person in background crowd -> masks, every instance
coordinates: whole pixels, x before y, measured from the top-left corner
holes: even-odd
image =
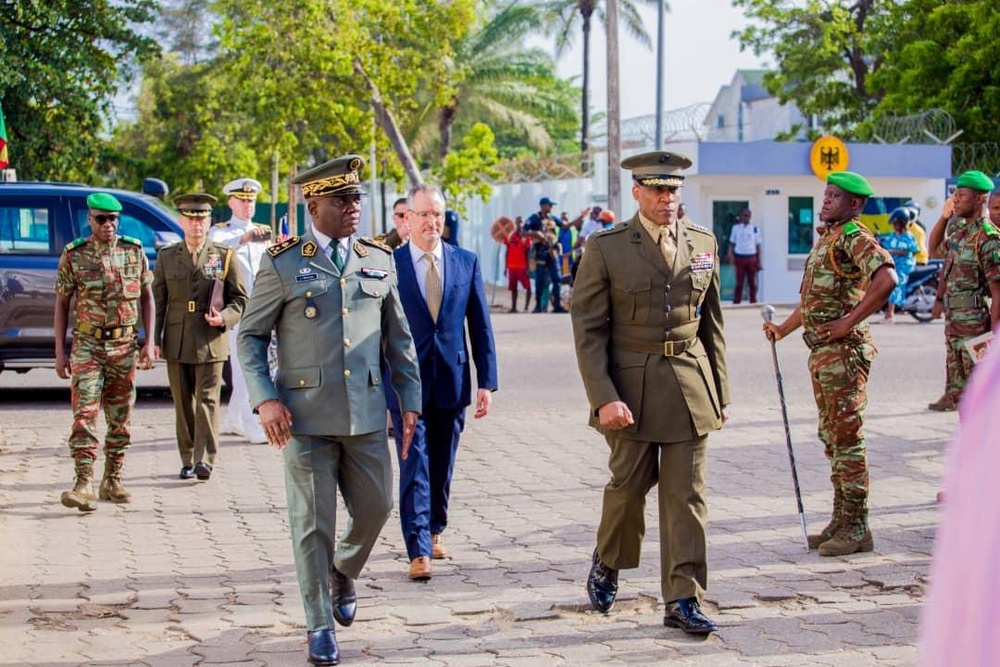
[[[929,250],[927,244],[927,234],[925,229],[919,219],[920,209],[919,205],[913,200],[909,200],[901,206],[908,212],[909,224],[907,230],[912,234],[918,245],[918,250],[914,256],[915,264],[919,266],[926,265],[930,259]]]
[[[445,214],[442,236],[442,241],[455,246],[459,246],[459,233],[460,221],[457,212],[453,210],[448,210]]]
[[[533,241],[532,252],[535,262],[535,289],[536,305],[532,313],[548,312],[549,295],[552,295],[553,313],[567,313],[561,302],[561,276],[559,268],[559,258],[561,254],[554,220],[548,218],[545,222],[545,231],[531,233]]]
[[[749,209],[743,209],[740,214],[737,223],[733,225],[729,241],[728,261],[735,264],[736,276],[733,303],[738,305],[742,299],[744,281],[748,284],[750,304],[757,303],[757,273],[761,268],[760,254],[762,240],[759,228],[750,224],[752,214]]]
[[[227,183],[223,188],[223,193],[229,196],[228,205],[232,212],[229,222],[216,224],[209,229],[208,236],[209,241],[226,246],[234,252],[237,266],[241,272],[248,292],[252,293],[254,280],[263,255],[271,237],[271,231],[268,226],[252,222],[255,211],[256,200],[262,188],[259,182],[250,178],[240,178]],[[221,433],[229,433],[243,436],[248,442],[258,444],[267,442],[266,436],[250,405],[242,370],[238,362],[231,365],[231,393]],[[230,351],[236,350],[239,324],[229,330],[228,334]]]
[[[103,407],[107,428],[104,444],[105,462],[104,473],[99,489],[100,499],[118,503],[130,503],[131,493],[125,489],[122,478],[125,455],[131,444],[130,420],[135,401],[135,381],[138,323],[146,333],[153,329],[154,306],[151,286],[153,279],[140,241],[117,233],[122,204],[110,194],[97,192],[86,197],[90,236],[76,239],[64,248],[56,274],[54,324],[56,374],[63,379],[71,379],[72,430],[68,442],[75,469],[75,485],[60,495],[62,505],[84,512],[97,510],[97,500],[92,490],[93,467],[98,453],[97,412]],[[139,369],[151,368],[156,355],[152,338],[148,335],[139,355]],[[71,302],[74,298],[75,322],[70,356],[65,350]]]
[[[600,219],[600,215],[603,209],[599,206],[594,206],[591,208],[585,209],[578,218],[581,224],[578,241],[578,245],[582,245],[591,234],[604,228],[604,224]]]
[[[887,308],[883,321],[890,324],[894,323],[894,316],[896,308],[904,304],[906,297],[906,286],[908,278],[914,267],[914,256],[918,249],[917,242],[907,229],[911,225],[908,213],[905,209],[899,208],[892,212],[889,219],[893,226],[895,232],[882,236],[879,240],[881,245],[893,257],[899,282],[889,297]]]
[[[524,223],[524,229],[528,232],[542,232],[545,228],[545,221],[552,220],[554,227],[560,223],[552,213],[552,209],[556,202],[547,197],[542,197],[539,202],[539,211],[530,215]]]
[[[571,275],[575,274],[573,266],[573,250],[576,246],[578,238],[578,230],[569,219],[568,213],[563,212],[561,218],[561,226],[558,231],[557,239],[560,247],[559,268],[561,275]]]
[[[523,286],[525,293],[524,311],[527,313],[531,298],[531,283],[528,273],[528,258],[531,248],[531,242],[523,228],[523,221],[521,216],[517,216],[515,222],[515,228],[505,240],[506,252],[506,272],[508,279],[508,288],[511,293],[511,306],[509,312],[514,313],[518,312],[517,307],[518,285]]]
[[[678,219],[685,224],[689,225],[694,224],[692,220],[688,217],[687,212],[686,205],[682,202],[678,207]]]
[[[393,249],[397,248],[404,244],[408,241],[410,233],[409,223],[406,220],[405,214],[407,209],[406,198],[404,197],[396,200],[393,205],[392,220],[394,227],[386,234],[378,236],[376,239]]]

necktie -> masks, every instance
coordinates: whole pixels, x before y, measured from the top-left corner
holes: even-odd
[[[676,251],[676,247],[671,236],[668,228],[665,227],[661,229],[658,244],[660,251],[667,264],[668,268],[672,268],[673,267]]]
[[[344,259],[341,255],[339,242],[330,243],[331,254],[331,258],[336,268],[342,272],[345,264]]]
[[[434,253],[425,253],[424,258],[429,262],[429,266],[426,277],[425,288],[427,305],[433,320],[436,322],[439,314],[442,301],[442,288],[440,275],[436,265]]]

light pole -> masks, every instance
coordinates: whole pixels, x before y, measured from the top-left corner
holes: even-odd
[[[657,47],[656,90],[656,98],[655,111],[656,115],[655,128],[655,150],[663,150],[663,97],[664,75],[664,31],[666,4],[666,0],[658,0]]]
[[[608,207],[620,215],[621,185],[620,154],[619,58],[618,39],[618,0],[607,0],[606,14],[607,50],[607,132],[608,154]]]

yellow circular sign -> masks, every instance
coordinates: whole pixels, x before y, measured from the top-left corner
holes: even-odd
[[[840,139],[831,135],[825,135],[814,142],[810,151],[810,165],[814,174],[824,181],[831,172],[848,170],[849,160],[849,154],[846,144]]]

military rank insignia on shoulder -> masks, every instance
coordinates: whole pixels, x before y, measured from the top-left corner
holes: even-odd
[[[700,224],[693,222],[687,224],[687,227],[695,231],[714,236],[714,233],[706,227]]]
[[[372,247],[378,248],[390,254],[393,252],[392,248],[387,245],[379,240],[368,237],[360,237],[359,241],[363,243]]]
[[[86,244],[90,237],[81,237],[74,240],[67,244],[64,248],[64,252],[67,252],[73,250]]]
[[[140,247],[142,247],[142,243],[139,239],[132,237],[123,235],[118,238],[125,243]]]
[[[293,236],[279,243],[274,244],[266,248],[266,251],[270,256],[275,257],[293,247],[297,246],[301,241],[301,237],[297,236]]]
[[[848,236],[853,236],[861,232],[859,225],[853,220],[843,225],[844,234]]]
[[[621,232],[628,228],[628,222],[623,222],[617,224],[610,228],[596,231],[591,235],[601,237]]]
[[[989,220],[983,220],[982,227],[983,231],[987,236],[994,237],[1000,236],[1000,232]]]

